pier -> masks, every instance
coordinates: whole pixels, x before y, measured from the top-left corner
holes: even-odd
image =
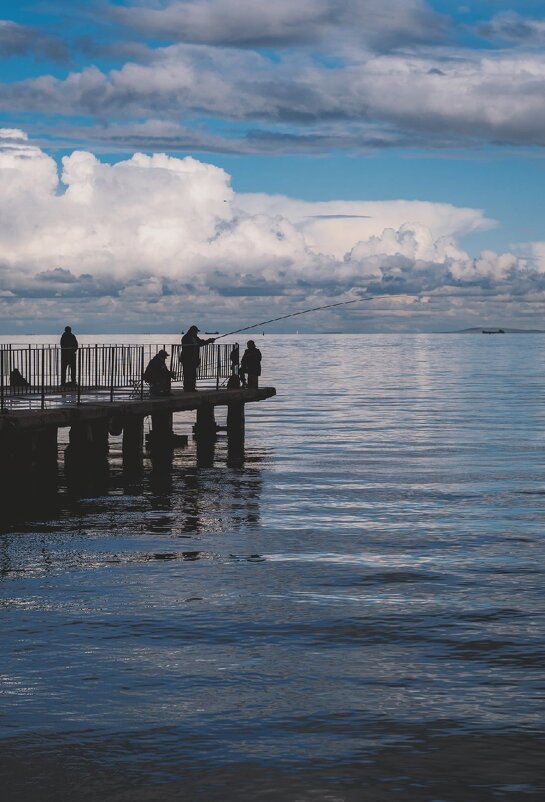
[[[265,400],[275,395],[275,387],[250,388],[225,386],[230,377],[238,374],[238,345],[208,345],[202,348],[203,356],[199,370],[197,391],[184,391],[178,384],[184,380],[178,344],[167,346],[87,346],[78,350],[78,371],[76,381],[70,386],[60,385],[60,348],[0,349],[1,401],[0,424],[0,485],[4,503],[12,501],[20,504],[37,489],[43,493],[56,482],[58,454],[58,433],[60,429],[69,429],[69,440],[64,453],[65,465],[71,476],[101,477],[108,462],[109,436],[122,436],[123,469],[130,472],[142,467],[145,446],[153,459],[167,461],[176,447],[184,444],[189,436],[174,435],[173,414],[195,411],[192,432],[201,454],[213,447],[219,428],[214,414],[217,407],[227,408],[226,429],[229,455],[243,455],[245,432],[245,405]],[[170,395],[152,397],[143,379],[143,364],[161,348],[169,351],[173,385]],[[27,383],[22,387],[8,382],[16,367]],[[151,430],[144,442],[144,420],[151,420]]]

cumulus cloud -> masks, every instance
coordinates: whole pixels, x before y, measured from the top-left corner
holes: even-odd
[[[258,52],[180,45],[156,50],[152,64],[126,63],[122,68],[105,73],[93,66],[70,74],[64,79],[48,76],[0,85],[0,100],[6,110],[33,111],[103,118],[150,117],[175,122],[204,116],[245,123],[259,120],[273,137],[277,125],[292,126],[296,136],[311,126],[313,135],[333,139],[331,125],[344,122],[352,148],[360,135],[363,144],[374,142],[376,146],[397,141],[406,144],[467,145],[485,142],[536,145],[545,145],[545,56],[541,53],[464,53],[409,55],[358,55],[340,65],[327,66],[309,56],[288,55],[274,63]],[[278,137],[290,136],[290,132],[278,131]]]
[[[108,13],[123,25],[169,41],[242,47],[283,47],[301,44],[318,44],[348,38],[380,48],[389,48],[397,45],[436,40],[444,31],[446,20],[422,0],[382,0],[381,4],[354,0],[300,0],[296,3],[286,0],[270,3],[265,0],[174,0],[158,6],[152,3],[125,6],[111,5]]]
[[[533,303],[545,293],[545,245],[532,243],[533,255],[484,253],[472,259],[459,244],[460,237],[493,225],[481,210],[458,208],[451,205],[409,201],[335,201],[311,203],[280,196],[235,194],[226,171],[195,159],[139,154],[111,165],[89,152],[77,151],[63,158],[60,173],[56,162],[16,129],[0,129],[0,306],[6,321],[27,316],[47,320],[70,309],[83,320],[94,319],[94,327],[108,327],[114,319],[121,328],[163,326],[194,309],[219,322],[239,320],[241,300],[251,298],[251,316],[269,318],[273,310],[315,305],[364,292],[392,296],[378,308],[397,319],[408,311],[432,321],[440,309],[441,320],[460,308],[444,299],[473,296],[484,305],[515,295],[522,305]],[[336,314],[316,319],[318,327],[340,323]],[[358,325],[357,312],[346,312],[347,326]]]
[[[418,248],[412,253],[412,258],[430,258],[434,243],[443,238],[449,238],[487,229],[495,225],[479,210],[455,207],[450,204],[415,201],[346,201],[306,202],[285,197],[260,194],[246,194],[237,198],[237,205],[250,215],[265,214],[269,217],[281,216],[290,219],[304,235],[307,243],[321,252],[328,253],[340,259],[357,243],[363,241],[369,243],[380,237],[381,247],[385,247],[387,240],[382,236],[385,231],[402,231],[412,224],[413,230],[419,232]]]
[[[65,43],[59,38],[46,34],[35,28],[21,25],[12,21],[0,19],[0,58],[6,58],[14,56],[31,55],[37,58],[52,60],[58,62],[66,62],[68,58],[68,49]]]

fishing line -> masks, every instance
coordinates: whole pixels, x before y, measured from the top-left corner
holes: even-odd
[[[219,335],[215,340],[226,337],[270,324],[282,320],[296,316],[306,314],[312,312],[340,306],[386,298],[392,298],[407,297],[407,294],[385,294],[374,296],[364,297],[311,308],[292,313],[261,322],[233,331]]]

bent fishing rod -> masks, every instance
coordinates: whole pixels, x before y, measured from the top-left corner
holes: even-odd
[[[264,321],[233,331],[219,335],[213,339],[215,340],[254,329],[282,320],[296,316],[340,306],[386,298],[392,298],[407,297],[407,294],[385,294],[381,295],[363,297],[341,302],[315,307],[284,315],[268,320]]]

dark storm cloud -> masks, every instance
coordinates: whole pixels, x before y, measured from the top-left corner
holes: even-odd
[[[0,58],[8,58],[14,56],[24,56],[31,55],[38,59],[47,59],[61,63],[66,63],[69,59],[68,47],[61,39],[44,33],[38,29],[21,25],[9,20],[0,20]]]

